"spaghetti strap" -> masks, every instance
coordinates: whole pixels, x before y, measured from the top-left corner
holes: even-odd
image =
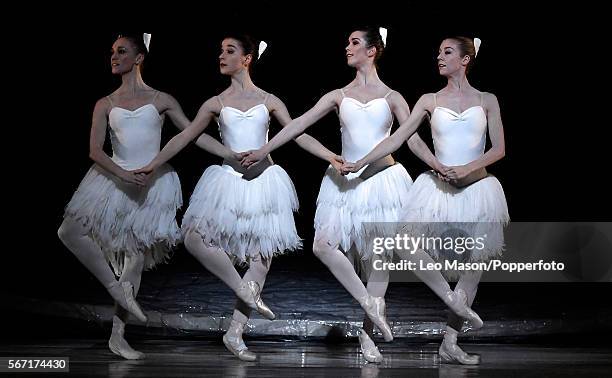
[[[392,89],[390,90],[385,94],[384,98],[386,99],[393,91]]]
[[[115,106],[114,105],[110,97],[110,96],[111,95],[107,96],[106,97],[110,104],[111,108]]]
[[[482,91],[480,94],[480,106],[483,107],[483,100],[484,94]]]
[[[434,104],[434,108],[437,107],[437,96],[436,98],[437,94],[435,93],[433,93]]]
[[[340,87],[340,92],[341,92],[343,99],[345,96],[345,94],[343,89],[341,88]]]
[[[222,101],[220,96],[216,96],[222,108],[225,107]]]

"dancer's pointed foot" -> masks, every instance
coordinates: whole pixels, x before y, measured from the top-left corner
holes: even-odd
[[[462,290],[460,289],[455,292],[449,290],[444,301],[449,308],[456,314],[460,317],[465,319],[469,322],[471,329],[476,330],[482,328],[483,322],[476,312],[473,311],[467,304],[467,294]]]
[[[123,321],[116,316],[113,316],[113,326],[111,336],[108,342],[109,349],[115,354],[129,360],[137,360],[145,358],[145,354],[133,349],[127,342],[124,337],[125,323],[124,325]]]
[[[275,315],[272,311],[263,301],[261,297],[261,289],[259,285],[256,281],[250,281],[248,282],[243,282],[236,293],[239,298],[244,302],[252,309],[258,311],[261,315],[270,320],[275,320]]]
[[[389,342],[393,340],[393,335],[390,327],[386,319],[385,301],[383,297],[374,297],[368,294],[360,303],[366,314],[379,329],[385,341]]]
[[[359,337],[360,344],[362,353],[366,361],[373,363],[378,363],[382,362],[383,358],[382,354],[380,352],[373,341],[365,331],[362,328]]]
[[[232,320],[227,332],[223,335],[223,342],[227,349],[237,357],[241,360],[246,361],[255,361],[257,358],[256,354],[248,350],[248,348],[245,344],[242,338],[242,334],[244,329],[244,324],[239,322],[235,320]]]
[[[471,355],[465,352],[455,343],[448,342],[447,340],[444,340],[439,348],[439,353],[440,359],[442,363],[456,364],[467,365],[476,365],[480,363],[480,356],[476,355]]]
[[[122,282],[116,281],[107,286],[108,292],[119,305],[132,314],[139,320],[143,322],[148,321],[146,316],[136,301],[134,297],[133,286],[130,282],[126,281]]]

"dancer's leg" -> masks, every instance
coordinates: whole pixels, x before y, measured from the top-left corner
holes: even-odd
[[[145,358],[144,353],[134,350],[127,342],[124,337],[125,328],[130,314],[125,310],[116,304],[115,307],[115,315],[113,318],[113,326],[109,343],[109,347],[112,352],[127,359],[141,359]],[[122,273],[118,282],[131,282],[134,287],[134,295],[136,296],[139,290],[145,258],[143,254],[132,256],[126,256]]]
[[[133,283],[127,281],[121,282],[117,281],[111,268],[106,260],[100,247],[93,239],[86,228],[82,224],[71,218],[67,217],[64,220],[58,231],[58,236],[66,246],[77,258],[105,287],[113,298],[120,306],[129,311],[142,321],[146,321],[146,317],[134,299],[133,288]]]
[[[448,307],[459,316],[470,321],[474,329],[482,328],[483,323],[479,316],[473,311],[469,307],[461,297],[451,290],[449,285],[442,275],[440,271],[434,270],[416,269],[412,272],[422,281],[440,298],[441,298]],[[420,249],[413,252],[397,248],[396,253],[403,259],[412,262],[418,267],[422,261],[424,265],[433,264],[434,262],[430,255]]]
[[[271,259],[267,259],[265,260],[260,257],[256,257],[251,259],[248,270],[247,270],[242,279],[245,282],[253,281],[257,282],[262,290],[271,265]],[[242,300],[238,299],[236,305],[233,315],[233,319],[234,319],[241,323],[246,323],[250,316],[251,310]]]
[[[241,300],[237,299],[236,307],[233,314],[231,323],[223,339],[224,343],[229,350],[241,360],[250,361],[254,361],[257,357],[254,353],[250,352],[244,342],[242,336],[243,332],[251,313],[251,308]],[[258,283],[259,287],[263,288],[271,263],[271,259],[265,260],[260,257],[256,257],[251,259],[249,267],[242,280],[248,282],[253,281]]]
[[[220,279],[235,292],[238,292],[242,282],[241,278],[227,254],[223,250],[219,248],[204,242],[201,235],[194,231],[187,233],[184,239],[184,243],[187,250],[191,254],[208,270]]]
[[[381,331],[386,341],[390,341],[393,339],[392,332],[385,319],[384,298],[371,296],[362,282],[356,273],[354,267],[343,253],[338,249],[339,243],[339,238],[328,233],[322,230],[315,231],[315,240],[313,246],[313,252],[328,268],[336,278],[343,286],[360,304],[365,311],[367,315]]]
[[[374,267],[374,261],[378,260],[385,261],[383,256],[374,254],[372,258],[371,265],[371,271],[369,275],[366,289],[371,296],[376,297],[385,297],[386,291],[388,287],[389,279],[389,271],[386,269],[376,270],[372,267]],[[371,321],[368,317],[364,317],[363,328],[370,337],[372,337],[373,325]]]
[[[200,234],[193,231],[186,234],[184,241],[186,249],[207,269],[231,288],[242,301],[246,303],[249,307],[258,311],[265,317],[269,319],[274,319],[274,314],[263,302],[260,297],[261,286],[254,281],[247,281],[242,279],[232,263],[229,257],[224,251],[219,248],[204,242]]]
[[[474,365],[479,363],[480,359],[478,355],[471,355],[466,353],[458,346],[457,341],[458,332],[460,332],[463,324],[463,319],[451,312],[449,315],[444,338],[439,349],[439,354],[443,362],[464,364],[469,365]],[[483,271],[477,271],[462,275],[455,287],[455,292],[459,293],[466,296],[466,301],[470,307],[475,297],[480,279]]]

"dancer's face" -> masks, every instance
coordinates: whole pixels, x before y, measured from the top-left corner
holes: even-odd
[[[447,39],[441,42],[439,49],[439,53],[437,57],[438,68],[441,76],[449,76],[465,67],[469,61],[469,57],[465,57],[461,56],[460,50],[456,41],[451,39]]]
[[[119,38],[114,43],[111,50],[111,68],[113,74],[121,75],[131,71],[135,65],[141,63],[144,58],[142,54],[136,52],[138,51],[129,40],[125,38]]]
[[[355,67],[367,62],[368,58],[374,54],[374,48],[368,49],[366,40],[364,38],[364,32],[360,31],[355,31],[348,37],[348,44],[345,49],[346,53],[347,60],[347,64],[352,67]]]
[[[232,75],[239,72],[244,69],[248,69],[251,59],[251,54],[245,55],[240,42],[232,38],[227,38],[222,41],[221,48],[221,52],[219,56],[219,62],[220,72],[225,75]]]

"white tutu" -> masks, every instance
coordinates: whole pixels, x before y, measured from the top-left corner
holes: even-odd
[[[229,166],[213,165],[206,169],[199,181],[191,197],[189,206],[183,219],[182,226],[183,236],[191,231],[195,231],[202,236],[204,241],[223,249],[235,262],[248,263],[252,257],[270,258],[285,251],[301,248],[302,243],[297,233],[292,213],[297,210],[299,206],[297,195],[292,182],[284,169],[277,165],[272,165],[257,177],[249,181],[244,179]]]
[[[322,231],[330,235],[338,235],[340,239],[340,246],[347,254],[351,249],[354,244],[362,260],[369,260],[373,254],[370,245],[373,237],[385,235],[388,231],[375,228],[383,225],[363,224],[367,222],[398,222],[401,214],[401,209],[406,206],[409,190],[412,184],[412,179],[402,165],[398,163],[364,180],[358,176],[350,178],[340,175],[331,165],[327,170],[323,179],[317,201],[317,207],[315,217],[315,230]],[[356,256],[348,256],[352,261]]]
[[[458,256],[452,250],[445,254],[436,248],[425,249],[435,260],[454,259],[460,258],[467,262],[474,262],[485,261],[501,255],[504,247],[503,228],[509,221],[509,216],[506,200],[502,186],[496,178],[490,175],[466,187],[457,188],[448,183],[441,180],[431,172],[426,172],[419,176],[412,187],[408,197],[407,204],[401,217],[402,222],[411,222],[403,226],[403,231],[410,236],[439,236],[448,231],[448,225],[440,222],[456,222],[468,236],[476,237],[486,235],[483,249],[475,249],[464,255]]]
[[[145,269],[149,269],[168,258],[169,252],[180,240],[180,232],[175,217],[177,209],[182,206],[182,196],[179,178],[174,170],[167,163],[154,171],[145,187],[139,187],[122,181],[99,166],[94,164],[89,170],[66,207],[64,217],[70,217],[83,224],[89,231],[95,241],[100,247],[118,277],[122,272],[125,255],[145,254]]]

